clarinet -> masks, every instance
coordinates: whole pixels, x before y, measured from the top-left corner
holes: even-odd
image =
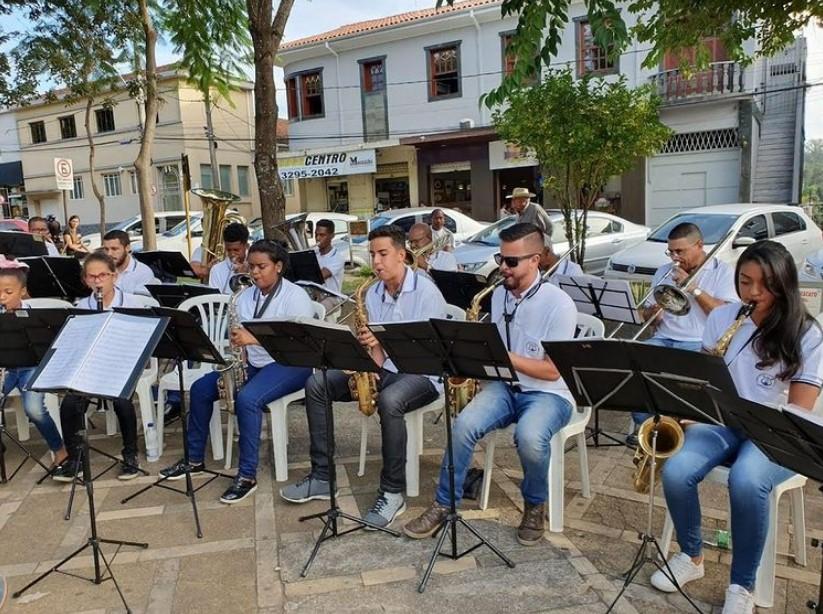
[[[94,291],[94,298],[96,302],[96,309],[99,313],[103,311],[103,293],[102,288],[97,287]]]

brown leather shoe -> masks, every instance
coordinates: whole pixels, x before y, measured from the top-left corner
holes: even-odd
[[[403,529],[405,535],[413,539],[423,539],[432,536],[438,529],[449,513],[449,507],[440,505],[436,500],[423,514],[406,524]]]
[[[525,503],[524,511],[520,525],[517,532],[517,539],[520,544],[526,546],[532,546],[537,544],[543,539],[545,523],[545,503],[533,505]]]

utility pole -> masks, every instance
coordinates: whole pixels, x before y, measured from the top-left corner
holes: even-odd
[[[207,91],[204,96],[204,100],[206,117],[206,134],[208,142],[210,164],[212,173],[212,187],[219,190],[223,189],[221,185],[219,170],[216,153],[217,145],[214,132],[212,120],[212,106],[210,96]]]

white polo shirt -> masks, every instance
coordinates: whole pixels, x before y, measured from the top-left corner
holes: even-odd
[[[226,258],[215,264],[211,269],[209,273],[208,285],[216,289],[223,294],[231,294],[232,292],[229,286],[229,281],[235,273],[233,265],[230,259]]]
[[[419,271],[416,273],[406,266],[406,273],[399,293],[395,298],[387,292],[383,281],[379,281],[370,287],[366,293],[365,302],[370,324],[375,324],[406,321],[427,321],[433,318],[446,319],[446,302],[440,291],[428,275]],[[384,369],[393,372],[398,371],[391,359],[387,358],[383,365]],[[431,381],[438,387],[439,377],[430,377]]]
[[[445,226],[444,226],[438,230],[431,228],[432,235],[432,239],[434,243],[449,250],[454,249],[455,242],[453,233]]]
[[[127,294],[148,294],[145,285],[160,282],[155,278],[151,269],[146,265],[136,260],[133,256],[129,255],[129,261],[124,271],[118,271],[117,286]]]
[[[241,321],[282,319],[299,317],[312,318],[314,313],[310,298],[302,288],[283,278],[276,292],[263,311],[258,313],[256,318],[254,312],[262,310],[267,298],[256,286],[244,289],[237,299],[236,304],[237,315]],[[259,345],[246,346],[248,362],[254,367],[261,368],[274,362],[271,356]]]
[[[664,312],[662,318],[657,326],[654,336],[675,340],[697,342],[701,341],[708,316],[690,293],[686,293],[690,306],[689,314],[682,316],[677,316]],[[728,302],[738,302],[733,267],[714,258],[711,262],[707,263],[697,278],[697,286],[702,290],[716,299]],[[670,262],[658,268],[653,278],[652,287],[657,286],[670,270],[674,264]],[[656,305],[652,296],[644,306],[649,307]],[[671,285],[671,278],[667,277],[664,283]]]
[[[61,255],[59,251],[52,241],[44,241],[47,249],[47,256],[59,256]]]
[[[518,299],[501,285],[493,292],[491,302],[491,319],[497,326],[503,340],[511,352],[531,359],[543,359],[546,355],[541,342],[556,340],[570,340],[574,338],[577,324],[577,309],[571,298],[564,292],[550,283],[541,283],[538,274],[528,290]],[[539,379],[517,372],[519,387],[525,391],[540,391],[555,394],[566,399],[574,406],[575,402],[563,378],[553,381]],[[506,312],[514,318],[509,324],[508,339],[506,329],[505,316]]]
[[[428,264],[430,269],[435,269],[445,271],[458,271],[458,265],[455,257],[453,253],[445,250],[438,250],[430,255],[427,259]]]
[[[115,295],[111,305],[104,310],[108,311],[115,307],[119,307],[136,308],[143,307],[143,303],[137,297],[130,293],[125,292],[116,285],[114,289]],[[97,304],[93,293],[87,297],[79,299],[75,304],[77,308],[95,311],[97,310]]]
[[[332,246],[329,252],[325,254],[321,254],[319,249],[316,245],[314,249],[320,267],[327,269],[331,272],[331,276],[324,280],[323,285],[334,292],[341,292],[343,280],[346,258],[346,254],[341,250],[334,246]]]
[[[558,276],[583,276],[584,273],[580,265],[572,261],[570,257],[566,257],[559,265],[553,274],[549,278],[548,282],[557,285],[556,280]]]
[[[812,325],[803,336],[801,343],[801,367],[791,380],[780,380],[777,375],[783,370],[782,363],[763,369],[758,369],[757,364],[760,360],[756,354],[751,340],[758,329],[751,318],[747,318],[732,339],[724,358],[740,397],[762,404],[778,406],[787,402],[789,387],[792,382],[806,383],[819,387],[823,386],[823,334],[818,326]],[[703,347],[709,351],[713,349],[720,338],[737,317],[742,303],[737,302],[718,307],[709,314],[703,338]]]

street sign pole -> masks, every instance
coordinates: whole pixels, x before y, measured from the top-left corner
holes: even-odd
[[[57,187],[62,193],[62,199],[65,227],[68,227],[69,215],[68,217],[67,199],[68,191],[73,189],[73,167],[72,160],[67,158],[54,158],[54,170]]]

